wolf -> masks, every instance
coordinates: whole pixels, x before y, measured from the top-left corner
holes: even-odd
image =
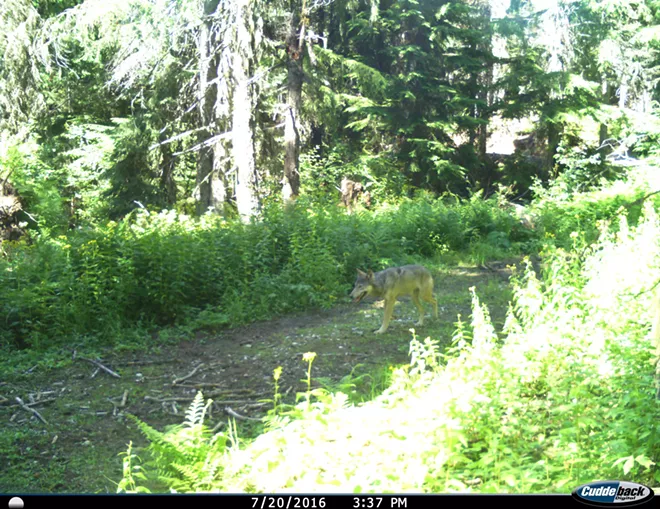
[[[432,304],[434,308],[434,318],[438,317],[437,302],[433,294],[433,279],[431,274],[425,267],[418,265],[407,265],[399,267],[389,268],[374,274],[371,270],[366,273],[358,269],[356,283],[350,295],[356,304],[366,296],[373,296],[379,300],[384,299],[385,307],[382,325],[375,333],[382,334],[388,329],[389,324],[397,297],[404,295],[410,295],[419,312],[419,321],[415,324],[420,327],[424,321],[424,309],[419,299]]]

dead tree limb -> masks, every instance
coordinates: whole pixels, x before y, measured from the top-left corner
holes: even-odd
[[[189,374],[183,377],[173,380],[172,385],[175,385],[188,379],[195,375],[198,370],[206,364],[202,363],[201,363],[193,369]]]
[[[80,358],[93,364],[102,370],[106,372],[112,376],[117,378],[121,378],[121,376],[115,372],[105,366],[99,362],[92,359],[81,357]]]
[[[225,407],[224,409],[226,413],[240,420],[256,421],[260,421],[263,420],[259,418],[255,418],[241,415],[236,412],[229,407]]]
[[[15,398],[18,403],[24,410],[33,414],[34,415],[45,424],[48,425],[48,422],[41,416],[39,412],[32,408],[31,408],[24,403],[20,397]]]

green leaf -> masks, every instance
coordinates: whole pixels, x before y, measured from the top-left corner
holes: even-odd
[[[555,484],[556,488],[560,488],[567,484],[568,483],[573,481],[573,479],[571,478],[566,478],[559,481]]]
[[[516,479],[514,475],[510,474],[508,474],[503,477],[504,482],[508,485],[512,487],[515,487],[516,483]]]
[[[635,461],[641,465],[648,469],[649,468],[656,463],[654,462],[647,457],[643,455],[640,455],[635,458]]]
[[[634,465],[634,459],[631,455],[624,464],[623,466],[623,470],[624,474],[628,474],[633,467]]]

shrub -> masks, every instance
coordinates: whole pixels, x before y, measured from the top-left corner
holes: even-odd
[[[478,258],[516,249],[511,239],[517,220],[491,202],[474,199],[467,202],[449,203],[426,195],[381,207],[378,211],[349,214],[339,207],[313,208],[304,198],[294,207],[267,206],[261,220],[247,225],[211,216],[195,219],[169,210],[159,214],[139,209],[120,222],[73,230],[65,236],[35,235],[31,244],[19,243],[8,247],[6,257],[0,260],[0,310],[6,318],[0,337],[6,342],[19,346],[46,347],[72,335],[100,335],[112,341],[123,328],[188,323],[204,310],[201,322],[232,325],[294,310],[332,305],[348,293],[357,267],[377,269],[452,251],[467,251],[481,242],[491,247]]]

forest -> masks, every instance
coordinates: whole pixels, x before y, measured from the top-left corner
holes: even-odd
[[[580,485],[611,478],[660,487],[660,0],[1,0],[0,5],[0,354],[0,493],[570,493]],[[428,290],[402,291],[414,281]]]

